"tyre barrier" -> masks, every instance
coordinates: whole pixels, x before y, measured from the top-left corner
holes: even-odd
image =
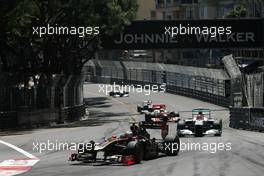
[[[231,107],[230,110],[230,122],[229,126],[232,128],[239,129],[247,130],[251,130],[264,131],[264,108],[261,107],[261,108],[239,107]]]

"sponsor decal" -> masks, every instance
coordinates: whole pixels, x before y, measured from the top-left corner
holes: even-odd
[[[102,39],[102,44],[104,49],[155,49],[190,48],[264,48],[264,19],[259,18],[257,19],[224,19],[190,20],[183,20],[153,21],[149,20],[145,21],[133,21],[131,25],[127,26],[121,33],[110,36],[105,35]]]

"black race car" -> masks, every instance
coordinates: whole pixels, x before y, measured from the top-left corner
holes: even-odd
[[[177,123],[180,119],[179,114],[178,112],[171,111],[173,112],[167,113],[169,112],[158,110],[153,111],[155,112],[147,113],[145,115],[145,123],[149,123],[151,124],[155,123],[157,124],[165,122],[163,121],[169,122],[173,122]]]
[[[158,139],[152,138],[151,140],[150,136],[146,130],[144,124],[140,124],[137,130],[132,132],[123,134],[119,137],[114,136],[103,141],[99,143],[96,143],[92,141],[89,143],[92,144],[91,149],[83,151],[84,150],[78,150],[78,152],[70,156],[70,161],[78,161],[82,162],[95,163],[102,162],[107,164],[113,164],[120,163],[126,165],[139,164],[142,160],[146,160],[158,157],[160,152],[161,153],[168,155],[174,156],[178,155],[180,143],[178,136],[166,136],[162,139]]]
[[[111,96],[115,98],[118,97],[129,97],[129,92],[123,91],[111,91],[113,92],[109,92],[109,96]]]

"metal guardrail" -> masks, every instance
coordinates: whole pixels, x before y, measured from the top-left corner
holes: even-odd
[[[29,89],[28,87],[21,88],[5,84],[0,85],[0,112],[3,111],[5,112],[0,113],[0,129],[23,128],[21,127],[29,128],[46,125],[58,122],[63,124],[64,120],[70,121],[77,120],[84,116],[83,93],[82,94],[83,78],[81,75],[55,75],[54,74],[48,85],[42,86],[33,87]],[[7,74],[0,74],[0,81],[14,82],[13,79],[9,78]],[[16,112],[9,112],[14,111]]]
[[[83,75],[86,75],[86,80],[98,83],[102,83],[113,84],[114,82],[117,84],[137,84],[142,85],[146,84],[153,85],[160,85],[165,83],[167,88],[167,92],[178,94],[198,99],[226,107],[230,107],[230,82],[229,78],[223,70],[215,69],[198,68],[192,67],[180,66],[176,65],[134,62],[112,61],[91,61],[83,70]]]
[[[208,102],[225,107],[228,107],[230,103],[230,99],[226,97],[221,96],[213,94],[200,91],[191,89],[174,86],[167,86],[167,92],[181,95],[189,97],[198,99],[204,101]]]
[[[66,121],[67,122],[71,122],[76,121],[78,120],[85,115],[85,105],[81,104],[83,105],[78,105],[70,107],[65,107],[60,111],[57,109],[52,109],[32,110],[24,108],[22,111],[22,109],[18,112],[0,112],[0,130],[14,129],[25,128],[30,128],[42,126],[47,126],[51,124],[52,123],[56,123],[60,122],[60,115],[63,120],[62,122]]]
[[[189,97],[198,99],[204,101],[208,102],[225,107],[229,107],[230,105],[230,98],[217,95],[210,93],[192,89],[181,87],[176,86],[166,85],[166,91],[169,93],[181,95]],[[115,84],[125,85],[123,84],[130,85],[147,85],[145,84],[152,85],[160,85],[163,83],[157,83],[141,81],[133,80],[129,80],[113,78],[108,77],[88,76],[87,82],[88,81],[94,82],[98,83]]]
[[[77,105],[79,106],[68,107],[64,107],[61,111],[62,118],[66,121],[69,122],[77,121],[78,120],[85,115],[85,106],[83,105]]]
[[[231,109],[230,107],[230,123],[229,125],[231,128],[249,130],[253,130],[264,131],[264,108],[248,108],[250,107],[236,108],[232,107]]]
[[[47,126],[51,124],[51,123],[55,123],[58,122],[58,109],[51,109],[47,108],[47,109],[36,110],[26,109],[22,111],[18,111],[17,114],[18,114],[17,121],[17,126],[15,127],[19,128],[23,127],[24,128],[29,128],[41,126]]]

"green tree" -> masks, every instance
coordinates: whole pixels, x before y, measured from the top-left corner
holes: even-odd
[[[5,30],[1,31],[1,36],[0,57],[3,69],[10,72],[20,71],[25,73],[36,74],[40,73],[51,74],[55,73],[70,74],[79,74],[84,63],[93,57],[95,53],[100,47],[100,39],[103,34],[110,35],[119,31],[132,20],[135,18],[138,6],[136,0],[46,0],[33,0],[5,1],[2,0],[1,3],[8,4],[9,9],[5,11],[1,21],[1,26],[6,26]],[[41,26],[48,26],[46,25],[56,26],[100,26],[100,35],[92,35],[81,38],[77,35],[66,36],[50,35],[46,35],[40,38],[39,36],[33,35],[32,27]]]
[[[245,6],[246,5],[240,4],[236,6],[232,9],[232,10],[227,13],[226,13],[225,17],[228,18],[235,18],[246,17],[247,15],[247,10]]]
[[[95,53],[100,47],[100,40],[103,35],[111,35],[121,31],[124,26],[129,25],[131,21],[135,18],[138,6],[136,0],[0,0],[0,71],[7,74],[0,73],[0,91],[9,89],[11,87],[18,87],[23,86],[22,91],[30,87],[33,79],[34,86],[37,90],[37,95],[33,101],[38,100],[39,108],[43,108],[48,96],[45,88],[49,86],[53,79],[52,75],[57,74],[72,75],[79,75],[84,64],[93,57]],[[42,37],[33,34],[33,27],[42,26],[65,26],[69,27],[90,26],[100,26],[100,35],[87,35],[81,39],[78,35],[46,35]],[[8,106],[17,100],[8,102],[9,96],[7,96],[7,100],[2,97],[0,104],[5,104]],[[26,100],[24,105],[27,105]]]

